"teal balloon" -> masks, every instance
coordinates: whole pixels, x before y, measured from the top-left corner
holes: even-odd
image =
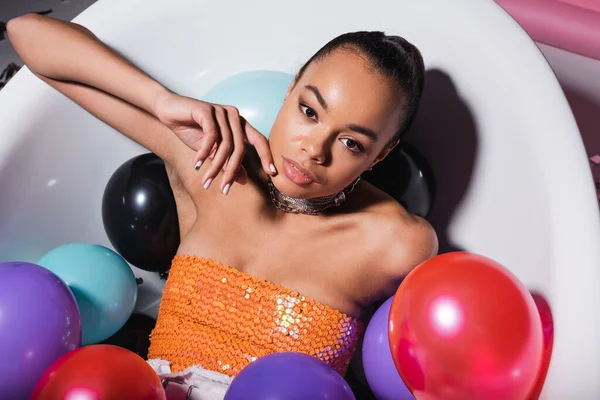
[[[88,345],[100,342],[110,337],[122,327],[132,314],[137,298],[137,285],[134,274],[125,260],[115,252],[103,246],[85,243],[70,243],[56,248],[45,254],[37,263],[58,276],[66,283],[75,297],[80,311],[82,323],[82,345]]]
[[[278,71],[259,70],[243,72],[229,77],[214,86],[203,96],[203,100],[212,103],[235,106],[246,120],[261,133],[268,138],[272,127],[283,102],[288,89],[294,79],[293,75]]]

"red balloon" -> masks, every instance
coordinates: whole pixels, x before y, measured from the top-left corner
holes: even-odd
[[[91,345],[77,349],[66,354],[53,363],[42,375],[33,391],[32,400],[76,399],[81,400],[121,400],[125,399],[154,400],[166,400],[164,389],[158,376],[150,366],[142,358],[130,351],[113,345]]]
[[[454,252],[437,256],[421,264],[408,275],[398,289],[391,306],[389,322],[389,340],[395,365],[407,386],[418,400],[456,400],[461,399],[478,400],[525,400],[531,393],[540,369],[543,340],[540,319],[533,299],[521,282],[501,265],[483,256],[465,252]]]
[[[547,374],[552,354],[554,334],[554,329],[552,313],[549,305],[545,298],[540,294],[533,292],[531,294],[539,312],[544,340],[544,347],[543,349],[541,366],[537,380],[529,400],[535,400],[539,399]]]

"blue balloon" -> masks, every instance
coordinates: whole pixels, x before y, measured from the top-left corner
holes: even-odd
[[[218,104],[231,105],[235,106],[246,120],[261,133],[268,138],[271,129],[290,85],[294,79],[293,75],[278,71],[258,70],[244,72],[231,76],[220,82],[209,90],[202,98],[205,101]]]
[[[53,272],[67,284],[74,295],[80,310],[82,325],[82,345],[88,345],[100,342],[111,336],[121,328],[132,314],[137,298],[137,285],[134,274],[125,260],[115,252],[103,246],[85,243],[71,243],[56,248],[47,253],[39,260],[38,264]]]

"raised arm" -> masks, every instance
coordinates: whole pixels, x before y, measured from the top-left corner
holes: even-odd
[[[32,72],[97,117],[156,154],[174,167],[188,191],[206,186],[223,169],[219,190],[225,193],[236,176],[244,154],[244,140],[255,145],[263,161],[263,169],[270,173],[271,155],[265,138],[242,119],[233,107],[215,105],[175,94],[137,68],[103,43],[90,31],[79,25],[33,14],[10,20],[7,26],[10,41],[18,54]],[[201,173],[196,172],[209,155],[215,144],[219,144],[213,160],[204,163]]]
[[[80,25],[34,14],[30,14],[8,21],[7,29],[11,43],[27,67],[34,72],[52,79],[77,82],[100,89],[132,104],[155,116],[154,103],[159,96],[168,94],[168,90],[107,46],[86,28]]]
[[[105,45],[83,26],[33,14],[29,14],[9,21],[7,27],[9,38],[14,48],[26,65],[32,72],[99,118],[168,162],[177,161],[173,150],[181,150],[183,146],[175,135],[164,127],[160,127],[160,120],[152,124],[153,106],[156,98],[169,91],[121,57]],[[155,129],[148,132],[149,125]]]

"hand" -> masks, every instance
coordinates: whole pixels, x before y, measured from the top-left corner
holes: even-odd
[[[248,143],[254,146],[261,160],[262,167],[267,174],[272,175],[276,173],[267,139],[243,118],[235,107],[210,103],[182,96],[169,92],[157,98],[154,105],[154,115],[175,133],[183,143],[196,152],[193,162],[195,170],[199,170],[203,162],[209,157],[213,160],[202,178],[202,183],[207,190],[220,170],[224,171],[220,186],[220,191],[227,194],[233,181],[243,181],[247,175],[241,164],[245,153],[245,144]]]

